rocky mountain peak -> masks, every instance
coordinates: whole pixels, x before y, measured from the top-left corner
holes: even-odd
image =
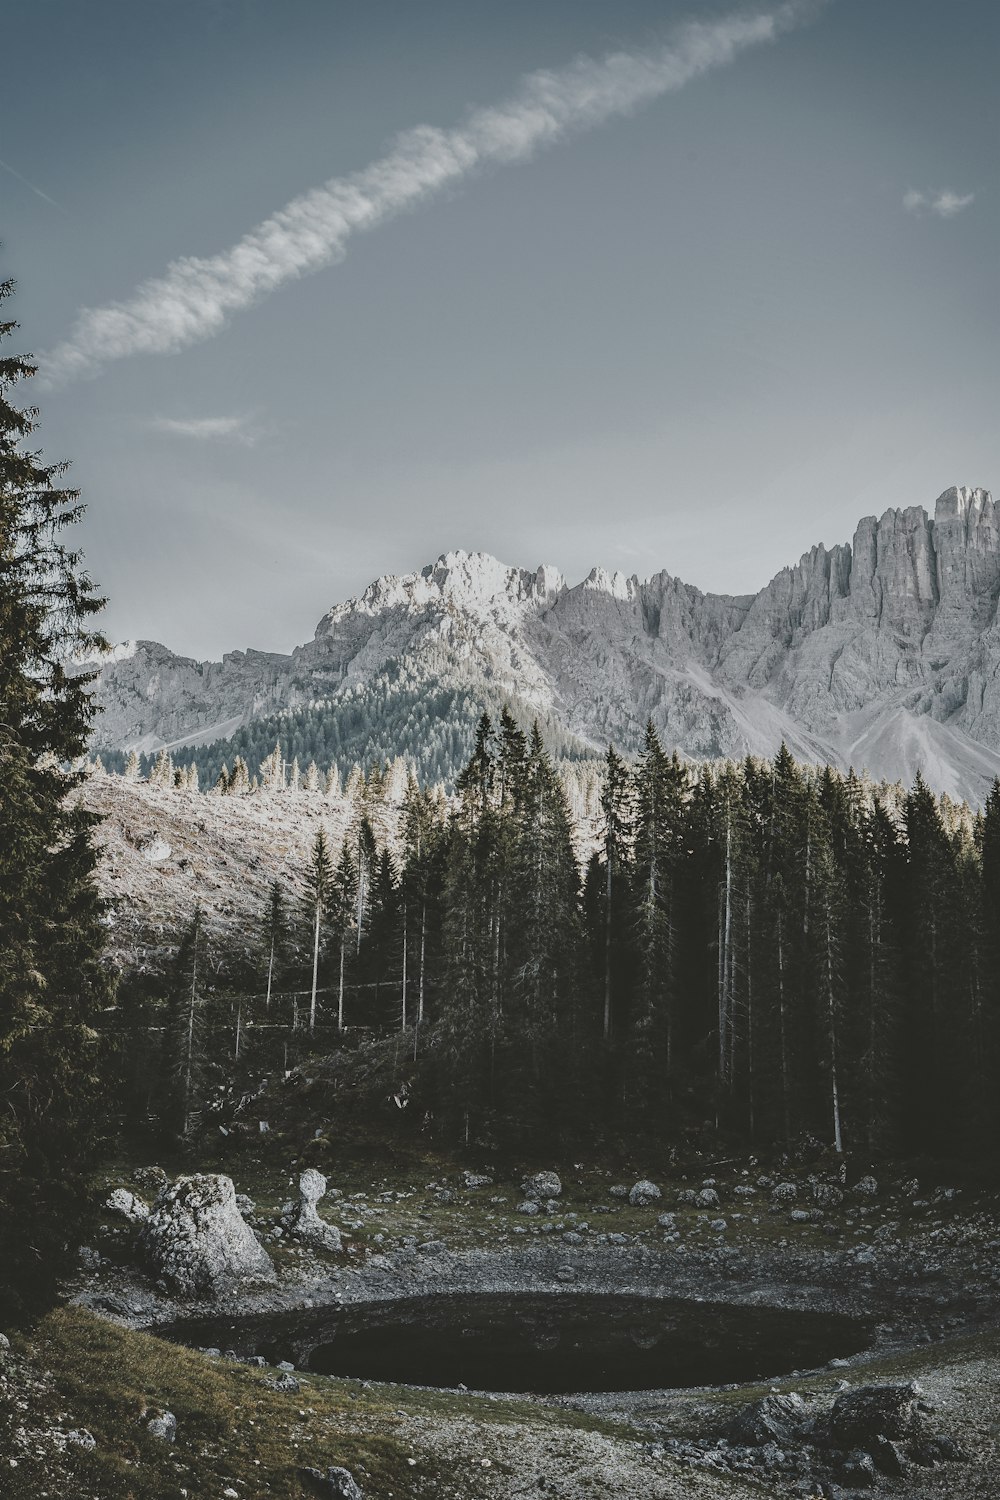
[[[944,491],[933,507],[892,508],[859,521],[852,544],[814,547],[754,595],[731,597],[704,593],[664,573],[644,582],[597,566],[572,589],[554,567],[513,568],[485,552],[450,551],[417,572],[377,578],[361,595],[329,610],[313,638],[288,657],[233,652],[220,664],[190,662],[142,642],[134,655],[103,664],[98,695],[104,708],[94,739],[99,749],[206,743],[266,717],[301,708],[349,720],[362,757],[412,748],[412,698],[439,691],[472,705],[507,701],[599,750],[611,739],[627,752],[637,747],[645,721],[651,718],[669,745],[697,758],[774,752],[783,739],[801,756],[867,767],[877,776],[907,775],[918,762],[933,785],[979,801],[1000,767],[1000,518],[988,490],[957,486]]]

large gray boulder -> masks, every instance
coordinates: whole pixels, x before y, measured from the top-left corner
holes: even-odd
[[[802,1439],[810,1427],[810,1414],[802,1397],[795,1393],[783,1394],[772,1393],[747,1406],[734,1419],[727,1430],[726,1435],[731,1443],[743,1446],[758,1446],[773,1442],[781,1446]]]
[[[560,1178],[554,1171],[544,1170],[525,1177],[521,1185],[525,1198],[537,1200],[554,1198],[558,1198],[562,1193],[562,1186]]]
[[[895,1385],[865,1386],[843,1393],[834,1403],[829,1424],[830,1440],[837,1446],[847,1448],[866,1448],[877,1439],[904,1440],[924,1435],[926,1428],[926,1409],[921,1400],[921,1389],[915,1380]]]
[[[321,1494],[343,1500],[363,1500],[363,1493],[350,1471],[342,1466],[330,1466],[325,1471],[310,1467],[304,1471]]]
[[[333,1253],[341,1253],[342,1243],[340,1230],[319,1217],[317,1204],[327,1191],[327,1178],[315,1168],[308,1168],[299,1175],[299,1201],[284,1215],[283,1224],[293,1236],[306,1243]]]
[[[184,1296],[217,1296],[249,1282],[273,1282],[276,1278],[272,1261],[238,1211],[233,1180],[221,1174],[198,1174],[182,1177],[160,1194],[141,1230],[138,1242],[139,1254],[150,1271],[174,1293]]]
[[[628,1195],[630,1206],[646,1206],[661,1199],[661,1190],[656,1184],[646,1178],[636,1182],[632,1187]],[[718,1202],[717,1196],[713,1201]]]

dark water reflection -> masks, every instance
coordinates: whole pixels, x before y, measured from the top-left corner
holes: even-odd
[[[261,1355],[275,1363],[282,1359],[319,1373],[400,1383],[541,1394],[666,1388],[742,1382],[814,1367],[866,1348],[871,1330],[860,1320],[824,1313],[682,1300],[616,1296],[518,1294],[501,1296],[440,1296],[343,1308],[325,1308],[259,1318],[188,1322],[159,1330],[163,1336],[198,1347],[215,1346],[242,1356]]]

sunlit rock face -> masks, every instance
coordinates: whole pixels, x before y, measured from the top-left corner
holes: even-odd
[[[220,1174],[196,1174],[179,1178],[160,1193],[141,1229],[138,1246],[142,1262],[170,1292],[183,1296],[215,1296],[237,1290],[243,1284],[268,1283],[276,1280],[272,1262],[239,1212],[232,1179]]]
[[[669,746],[693,757],[774,753],[783,739],[799,757],[867,768],[877,777],[909,778],[918,767],[936,789],[979,801],[1000,767],[1000,639],[995,615],[1000,584],[1000,518],[988,491],[962,487],[943,492],[931,515],[919,505],[860,520],[851,544],[815,547],[752,596],[707,595],[664,572],[644,581],[595,567],[582,583],[570,587],[553,567],[520,570],[481,553],[450,552],[417,573],[379,578],[357,598],[329,609],[312,640],[287,656],[236,651],[217,663],[199,663],[142,640],[104,662],[97,691],[103,710],[95,746],[144,749],[222,739],[252,720],[298,706],[360,704],[390,670],[413,684],[453,685],[505,697],[527,714],[539,713],[590,746],[634,749],[649,718]]]

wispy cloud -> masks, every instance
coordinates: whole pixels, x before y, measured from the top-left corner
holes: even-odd
[[[154,418],[150,424],[157,431],[174,436],[201,441],[226,440],[238,442],[248,446],[252,445],[257,435],[248,416],[222,416],[185,419],[162,417]]]
[[[903,207],[909,212],[917,214],[928,212],[945,219],[952,218],[974,202],[975,195],[971,193],[964,195],[957,194],[952,189],[944,189],[937,191],[925,191],[910,189],[903,196]]]
[[[112,361],[135,354],[172,353],[217,334],[232,314],[261,300],[283,283],[321,269],[343,258],[352,235],[371,229],[489,165],[523,162],[542,148],[634,110],[708,72],[731,63],[746,49],[768,42],[816,12],[817,0],[789,0],[753,14],[744,12],[682,26],[664,45],[641,51],[619,51],[598,59],[580,58],[562,70],[542,70],[524,76],[512,97],[496,106],[472,110],[462,125],[447,131],[424,124],[398,138],[387,154],[357,173],[334,179],[296,198],[225,251],[210,257],[185,257],[171,263],[163,275],[142,283],[128,299],[81,311],[68,338],[40,361],[48,385],[95,373]]]
[[[59,203],[5,161],[0,158],[0,168],[12,176],[30,190],[35,195],[63,214],[67,212]]]

